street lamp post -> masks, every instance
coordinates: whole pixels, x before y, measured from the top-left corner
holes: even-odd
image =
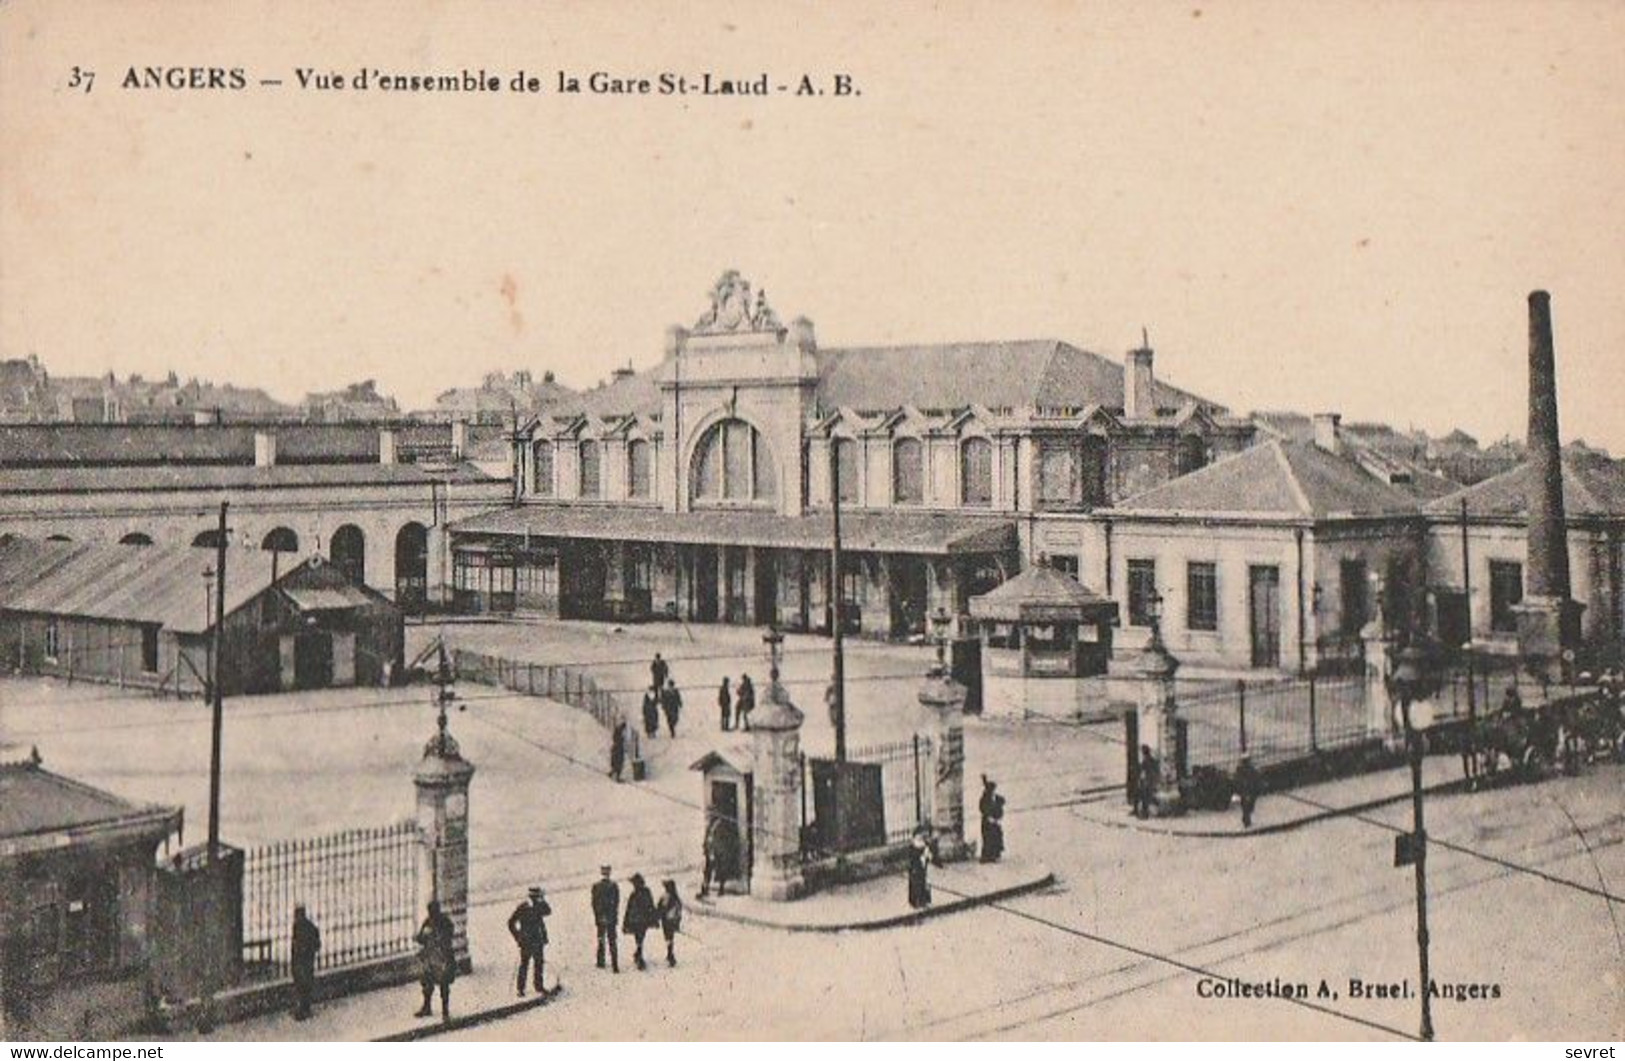
[[[947,657],[947,649],[950,626],[952,619],[945,607],[940,606],[929,616],[934,637],[936,653],[936,672],[945,675],[949,672]]]
[[[1401,837],[1402,843],[1396,853],[1396,865],[1403,865],[1407,858],[1414,864],[1417,908],[1417,939],[1419,964],[1421,1013],[1420,1038],[1430,1042],[1434,1038],[1429,989],[1429,935],[1427,925],[1426,850],[1422,772],[1425,735],[1433,720],[1431,704],[1424,700],[1418,701],[1423,681],[1421,652],[1413,646],[1401,651],[1392,679],[1395,692],[1399,697],[1411,771],[1414,831],[1409,838]]]

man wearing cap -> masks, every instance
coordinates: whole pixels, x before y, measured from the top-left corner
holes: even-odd
[[[545,945],[549,942],[545,919],[552,912],[541,887],[531,887],[528,893],[528,900],[518,905],[508,920],[508,929],[520,951],[516,985],[519,998],[526,995],[527,970],[533,968],[533,987],[538,996],[545,996],[543,973]]]
[[[601,868],[601,879],[594,884],[591,890],[591,904],[595,921],[597,940],[597,967],[605,968],[605,952],[607,944],[610,967],[614,973],[618,973],[618,953],[616,936],[620,909],[620,895],[618,886],[612,878],[612,867],[604,864]]]

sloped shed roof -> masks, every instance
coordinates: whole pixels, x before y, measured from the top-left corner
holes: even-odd
[[[1043,564],[1032,566],[987,593],[971,598],[969,603],[970,613],[975,618],[1007,621],[1080,619],[1115,614],[1118,605],[1109,598],[1099,595],[1068,574]]]

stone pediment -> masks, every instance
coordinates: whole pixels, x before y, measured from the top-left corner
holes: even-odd
[[[763,333],[777,334],[784,328],[767,301],[764,289],[756,291],[753,298],[752,285],[736,270],[727,270],[718,280],[710,293],[711,307],[695,322],[693,335],[721,335]]]

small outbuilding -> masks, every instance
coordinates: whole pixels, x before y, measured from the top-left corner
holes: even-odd
[[[153,927],[159,903],[157,850],[181,829],[181,809],[136,803],[44,769],[36,753],[0,745],[0,1040],[84,1040],[122,1037],[150,1014],[149,985],[158,947]]]
[[[204,693],[211,670],[217,580],[214,549],[42,541],[15,537],[0,540],[0,667],[13,671],[148,688],[184,696]],[[225,695],[386,683],[401,668],[404,626],[401,610],[384,596],[350,579],[340,567],[317,555],[278,572],[275,554],[254,548],[231,548],[227,561],[221,678]]]
[[[708,753],[692,764],[691,769],[701,773],[704,789],[705,827],[704,842],[713,846],[727,864],[712,867],[725,881],[737,882],[744,890],[749,891],[752,858],[753,786],[754,753],[749,739],[729,743]]]
[[[985,594],[969,599],[972,630],[980,638],[985,713],[1020,717],[1029,714],[1071,716],[1085,709],[1086,679],[1106,674],[1118,612],[1116,602],[1091,590],[1070,575],[1040,562]]]

